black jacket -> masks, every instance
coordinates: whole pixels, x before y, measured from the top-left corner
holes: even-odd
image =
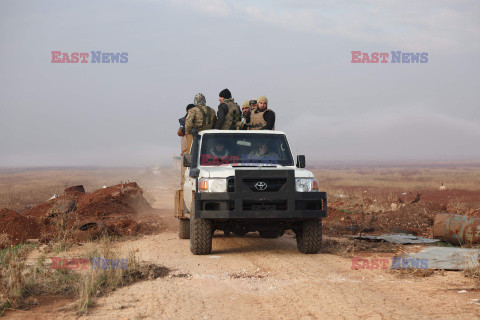
[[[225,117],[228,113],[228,107],[225,103],[221,103],[218,107],[217,116],[217,121],[214,129],[220,129],[225,121]]]
[[[185,116],[179,119],[180,127],[181,130],[184,135],[185,133],[185,128],[186,114]]]

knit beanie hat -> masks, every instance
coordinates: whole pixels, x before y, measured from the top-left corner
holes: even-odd
[[[219,97],[225,98],[226,99],[230,99],[232,97],[231,92],[227,89],[222,90],[219,94]]]
[[[263,95],[257,99],[257,103],[261,101],[266,102],[268,106],[268,100],[266,96]]]
[[[250,108],[249,101],[247,100],[241,105],[241,109],[248,108]]]

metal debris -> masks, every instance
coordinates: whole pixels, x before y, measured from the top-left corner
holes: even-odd
[[[438,213],[435,217],[433,228],[433,236],[452,243],[461,245],[466,243],[471,244],[480,244],[480,218],[463,215],[457,215],[446,213]]]
[[[429,246],[423,248],[417,252],[407,252],[402,256],[403,258],[418,259],[428,259],[428,269],[459,270],[470,269],[479,267],[480,249],[472,249],[453,247],[445,247]]]
[[[400,233],[402,234],[387,234],[375,236],[369,236],[365,235],[359,236],[354,236],[351,238],[363,240],[377,241],[381,241],[381,240],[397,244],[426,244],[433,243],[441,241],[437,239],[429,239],[412,235],[410,234]]]

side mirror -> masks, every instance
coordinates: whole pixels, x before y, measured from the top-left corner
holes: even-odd
[[[297,155],[297,162],[296,166],[299,168],[305,168],[306,164],[305,159],[305,155]]]
[[[198,178],[199,176],[200,170],[197,168],[192,168],[191,167],[189,176],[193,178]]]
[[[183,166],[186,167],[190,167],[191,165],[191,154],[184,154],[183,157]]]

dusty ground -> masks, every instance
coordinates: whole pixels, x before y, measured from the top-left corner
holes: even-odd
[[[470,302],[479,297],[478,291],[458,293],[462,289],[470,290],[474,286],[472,281],[463,277],[460,273],[451,272],[426,278],[400,278],[383,270],[351,270],[351,260],[328,254],[302,255],[297,252],[294,238],[287,236],[274,240],[262,239],[254,235],[244,238],[226,238],[220,235],[214,239],[214,252],[209,256],[194,256],[190,254],[188,240],[179,240],[173,231],[122,244],[122,247],[139,248],[142,259],[160,263],[174,270],[170,277],[141,283],[120,290],[98,300],[98,305],[86,319],[109,319],[113,318],[142,319],[253,319],[338,319],[470,319],[480,317],[480,306]]]
[[[305,255],[298,253],[294,238],[288,235],[278,239],[262,239],[253,233],[245,238],[225,237],[217,232],[213,245],[214,251],[210,256],[194,256],[189,252],[189,240],[179,240],[176,234],[176,222],[171,216],[171,210],[165,209],[160,211],[169,228],[163,233],[117,244],[117,250],[125,253],[132,249],[137,250],[141,260],[154,262],[172,269],[171,274],[165,278],[138,283],[118,290],[97,300],[96,306],[89,315],[79,319],[319,319],[323,318],[362,319],[468,319],[480,317],[480,305],[474,303],[480,296],[473,281],[464,277],[458,272],[446,272],[444,276],[439,273],[427,278],[409,277],[403,278],[384,270],[351,270],[351,259],[329,254]],[[71,319],[78,318],[71,312],[58,310],[62,303],[28,312],[30,319]],[[10,314],[9,318],[25,318],[25,312]],[[466,293],[458,292],[467,289]]]
[[[217,231],[213,243],[213,253],[208,256],[194,256],[189,252],[189,240],[179,240],[176,234],[176,221],[173,217],[172,191],[175,185],[160,178],[139,184],[156,199],[152,206],[158,208],[158,219],[166,228],[164,232],[117,243],[116,249],[120,255],[134,249],[141,260],[163,265],[173,270],[167,277],[138,283],[118,290],[96,300],[96,305],[84,319],[318,319],[480,319],[480,293],[474,280],[466,278],[459,272],[437,272],[432,276],[423,278],[410,276],[403,277],[385,270],[351,270],[351,259],[325,253],[314,255],[302,255],[297,250],[294,237],[286,235],[279,239],[262,239],[256,234],[248,234],[245,238],[225,237]],[[59,301],[52,305],[6,314],[8,319],[78,319],[73,310],[69,310],[66,302]],[[72,257],[79,253],[80,247],[71,251]],[[386,257],[379,252],[376,257]]]

